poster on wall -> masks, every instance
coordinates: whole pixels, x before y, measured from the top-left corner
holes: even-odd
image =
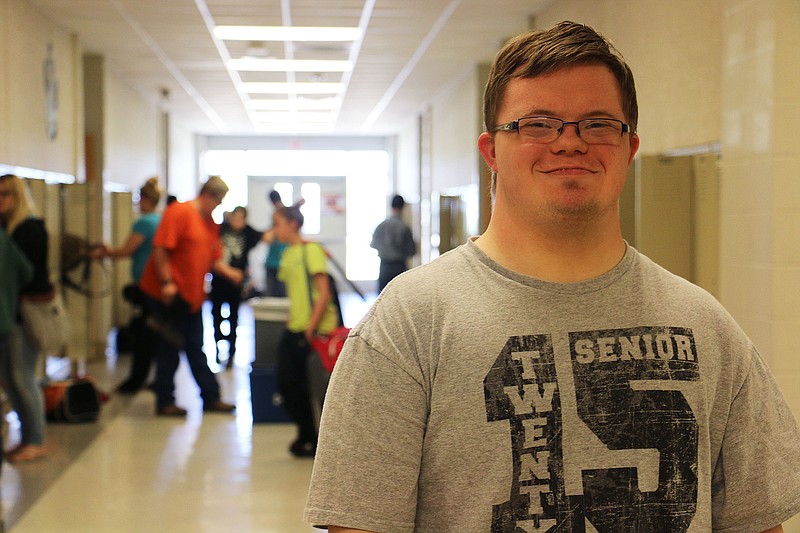
[[[345,196],[343,193],[335,192],[329,192],[324,194],[323,192],[321,206],[321,216],[328,216],[343,215],[345,212]]]

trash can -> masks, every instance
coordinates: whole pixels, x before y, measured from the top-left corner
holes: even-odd
[[[277,359],[277,348],[288,319],[289,305],[288,298],[265,297],[252,299],[247,302],[253,310],[255,325],[255,355],[250,374],[250,382],[253,423],[285,423],[290,421],[283,406],[283,399],[278,390],[276,373]]]
[[[255,322],[255,359],[252,363],[253,367],[267,367],[274,368],[277,363],[277,347],[288,319],[289,305],[288,298],[265,297],[267,298],[253,298],[247,302],[253,310]]]
[[[284,409],[283,404],[283,398],[278,391],[276,372],[274,368],[258,367],[253,367],[250,374],[251,399],[253,423],[287,423],[291,421]]]

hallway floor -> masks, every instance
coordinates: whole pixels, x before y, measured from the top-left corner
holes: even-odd
[[[213,337],[206,336],[206,353],[211,355],[210,367],[216,372],[223,391],[222,398],[236,403],[236,414],[203,413],[198,389],[184,360],[176,373],[176,402],[190,411],[185,419],[154,416],[155,396],[148,389],[131,396],[112,394],[98,422],[83,424],[47,424],[48,457],[29,463],[3,465],[1,484],[3,531],[14,533],[75,533],[98,532],[129,533],[177,533],[218,532],[309,533],[317,530],[301,522],[313,460],[293,458],[286,449],[295,435],[293,425],[252,422],[248,365],[254,356],[254,322],[251,309],[242,305],[236,363],[232,370],[224,371],[214,362]],[[88,373],[96,378],[103,390],[111,391],[127,374],[129,358],[110,355],[107,360],[89,364]],[[345,310],[346,323],[351,326],[369,306],[359,300]],[[19,439],[16,416],[12,413],[7,449]]]

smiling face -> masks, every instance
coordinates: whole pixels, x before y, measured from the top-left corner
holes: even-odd
[[[527,143],[514,131],[482,134],[479,139],[479,148],[488,165],[497,175],[495,211],[500,217],[507,216],[519,222],[534,224],[580,224],[600,220],[618,224],[617,201],[625,181],[627,170],[638,148],[639,140],[635,134],[624,134],[620,146],[588,145],[578,136],[574,126],[565,126],[562,134],[550,143]],[[589,118],[613,118],[627,122],[623,112],[618,84],[608,68],[599,64],[567,67],[532,78],[514,78],[509,81],[498,114],[498,123],[506,123],[524,116],[547,116],[573,121]]]

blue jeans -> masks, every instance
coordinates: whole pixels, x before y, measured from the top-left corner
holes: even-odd
[[[212,404],[220,399],[220,388],[215,376],[208,366],[206,356],[203,351],[203,324],[201,312],[193,313],[189,312],[177,317],[174,326],[183,338],[183,346],[182,350],[185,354],[192,374],[200,389],[201,398],[206,405]],[[175,403],[174,388],[174,376],[179,364],[181,350],[159,337],[159,348],[154,386],[157,410]],[[157,315],[164,316],[165,308],[162,304],[153,299],[149,299],[150,306],[154,308]]]
[[[4,385],[10,401],[18,416],[21,428],[21,444],[44,445],[45,417],[42,389],[36,378],[36,373],[40,355],[28,339],[21,325],[17,323],[13,327],[8,339],[8,349],[0,359],[0,378]]]

